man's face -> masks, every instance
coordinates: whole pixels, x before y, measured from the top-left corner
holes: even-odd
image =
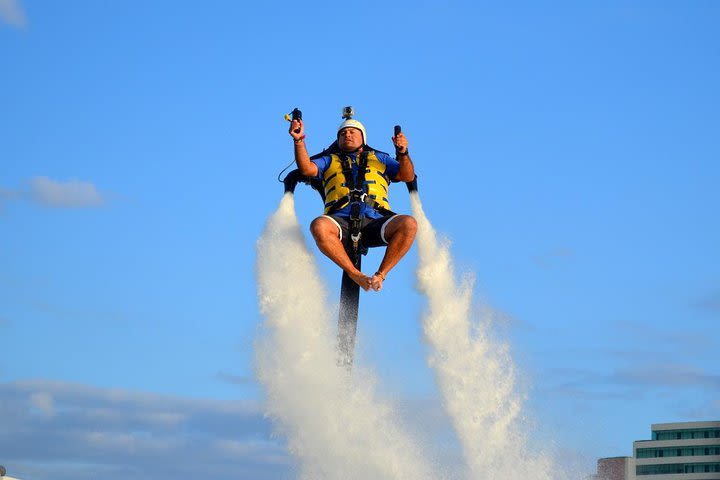
[[[338,135],[338,145],[342,151],[351,152],[356,150],[364,144],[362,132],[358,129],[352,127],[348,127],[341,130]]]

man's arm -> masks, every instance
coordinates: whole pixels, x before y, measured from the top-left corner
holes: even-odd
[[[399,163],[399,170],[395,177],[396,182],[397,181],[409,182],[415,180],[415,175],[414,166],[408,152],[408,143],[407,139],[403,133],[399,132],[392,140],[396,149],[396,158]]]
[[[316,177],[319,171],[317,165],[311,161],[305,145],[304,125],[302,120],[296,119],[291,122],[289,132],[294,141],[294,153],[295,161],[301,174],[310,177]]]

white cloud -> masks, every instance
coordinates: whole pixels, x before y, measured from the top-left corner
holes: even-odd
[[[714,372],[704,371],[697,367],[678,363],[659,363],[648,365],[635,365],[615,372],[610,378],[613,383],[620,384],[642,385],[657,388],[671,388],[696,387],[706,391],[720,391],[720,375]]]
[[[26,200],[42,206],[53,208],[82,208],[103,206],[106,202],[106,197],[96,187],[93,183],[74,179],[67,181],[58,181],[45,176],[37,176],[30,179],[29,184],[29,189],[18,189],[14,190],[0,187],[0,213],[4,205],[14,200]]]
[[[26,17],[19,1],[13,0],[0,0],[0,19],[11,25],[18,27],[24,27],[27,22]]]
[[[51,207],[90,207],[103,205],[105,201],[101,194],[92,183],[75,180],[64,182],[55,181],[47,177],[40,176],[31,179],[31,190],[30,195],[33,200],[43,205]]]
[[[54,401],[52,395],[42,392],[36,392],[31,394],[30,398],[30,402],[33,407],[38,411],[44,415],[49,417],[55,415],[54,405]]]
[[[289,477],[292,467],[292,460],[281,443],[272,438],[270,422],[265,419],[258,403],[246,401],[226,401],[181,397],[118,389],[108,389],[55,381],[30,380],[0,383],[0,426],[0,447],[5,465],[12,464],[14,476],[39,480],[88,480],[92,479],[119,480],[138,478],[158,480],[199,477],[226,480],[241,478],[272,479]]]
[[[608,397],[630,399],[635,397],[640,389],[647,394],[668,390],[672,390],[677,396],[686,396],[697,400],[698,392],[702,392],[703,396],[714,395],[720,391],[720,374],[694,366],[680,363],[650,363],[646,364],[635,364],[625,367],[617,368],[609,372],[601,372],[580,368],[569,368],[555,369],[550,372],[551,377],[560,383],[554,388],[559,392],[565,395],[584,396],[589,398],[601,395]]]
[[[716,343],[716,339],[712,336],[708,336],[700,329],[693,329],[687,328],[687,324],[682,329],[671,329],[658,326],[644,322],[634,321],[620,321],[612,323],[625,335],[630,335],[635,338],[642,338],[644,342],[650,345],[654,345],[657,350],[659,346],[667,350],[678,349],[683,353],[685,345],[693,345],[707,349],[713,348]]]

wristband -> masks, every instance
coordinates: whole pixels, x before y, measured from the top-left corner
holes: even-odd
[[[306,137],[306,135],[304,135],[298,139],[294,139],[294,143],[297,144],[304,142],[304,140]]]
[[[399,156],[409,156],[409,149],[406,148],[405,152],[402,152],[396,151],[396,155]]]

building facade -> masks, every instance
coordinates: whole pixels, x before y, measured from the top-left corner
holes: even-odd
[[[627,480],[633,478],[634,472],[633,473],[634,463],[632,457],[613,457],[611,458],[603,458],[597,461],[597,474],[593,476],[593,480]]]
[[[598,470],[594,478],[601,480],[720,480],[720,421],[653,424],[651,440],[640,440],[633,442],[633,457],[625,457],[605,458],[598,460]]]
[[[695,422],[652,424],[652,440],[635,441],[633,445],[633,455],[635,462],[635,473],[637,477],[649,480],[720,480],[720,422]]]

